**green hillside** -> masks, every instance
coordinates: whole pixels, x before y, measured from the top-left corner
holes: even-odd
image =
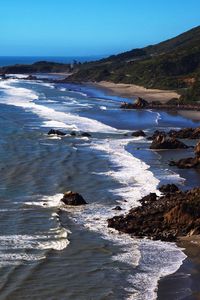
[[[196,101],[200,100],[200,85],[199,81],[200,67],[200,25],[176,37],[152,46],[152,45],[140,49],[136,49],[117,55],[111,56],[105,59],[90,63],[82,64],[76,73],[69,77],[68,80],[73,81],[98,81],[105,80],[117,83],[125,83],[142,85],[148,88],[175,89],[181,91],[183,95],[182,99],[185,101]]]

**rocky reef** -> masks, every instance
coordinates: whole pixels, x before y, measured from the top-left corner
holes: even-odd
[[[174,185],[168,185],[160,188],[163,194],[162,196],[157,196],[154,192],[144,197],[140,200],[141,206],[131,209],[127,215],[116,216],[108,220],[108,226],[124,233],[128,233],[138,237],[147,237],[155,240],[174,241],[179,237],[200,234],[200,188],[196,188],[188,191],[181,191]]]

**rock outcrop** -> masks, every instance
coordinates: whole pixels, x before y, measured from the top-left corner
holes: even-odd
[[[33,75],[30,75],[27,77],[23,79],[30,80],[37,80],[37,77]]]
[[[150,148],[151,149],[187,149],[188,147],[187,145],[180,141],[174,138],[169,138],[164,134],[158,134],[153,140],[151,145]]]
[[[76,206],[82,205],[86,205],[87,203],[81,195],[75,192],[69,191],[67,192],[66,192],[61,200],[65,205]]]
[[[149,105],[149,103],[144,99],[140,97],[138,97],[135,102],[136,103],[129,103],[123,102],[120,107],[126,109],[143,109],[148,107]]]
[[[162,185],[159,189],[160,192],[165,195],[168,194],[174,193],[180,190],[179,189],[175,184],[168,184],[166,185]]]
[[[195,157],[184,158],[177,161],[170,161],[169,164],[171,166],[177,166],[179,168],[184,169],[195,168],[200,169],[200,142],[198,142],[194,150]]]
[[[66,134],[61,131],[53,129],[51,129],[48,133],[48,135],[52,135],[65,136]]]
[[[83,137],[91,137],[91,134],[87,132],[82,132],[81,135]]]
[[[157,240],[171,241],[175,241],[177,237],[194,235],[195,234],[200,234],[200,187],[189,191],[183,192],[179,190],[177,191],[168,193],[164,196],[158,197],[154,194],[151,194],[145,197],[141,200],[142,206],[133,209],[126,215],[116,216],[108,220],[108,226],[116,229],[122,232],[131,234],[138,237],[146,237]]]
[[[139,130],[134,132],[131,134],[133,137],[141,137],[139,136],[145,137],[146,135],[144,131],[143,130]]]
[[[174,130],[169,131],[168,135],[173,138],[188,139],[200,139],[200,127],[196,127],[198,128],[186,128],[179,130],[178,131]]]

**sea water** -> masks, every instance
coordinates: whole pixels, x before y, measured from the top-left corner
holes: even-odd
[[[174,182],[184,186],[184,178],[165,167],[157,155],[149,149],[149,141],[142,137],[136,138],[131,136],[132,130],[143,129],[149,135],[156,129],[177,128],[188,126],[197,126],[198,124],[179,116],[151,111],[126,111],[119,108],[122,98],[113,96],[89,86],[64,84],[45,83],[41,81],[26,81],[18,79],[0,80],[0,168],[1,172],[0,191],[1,195],[0,216],[0,299],[65,299],[69,300],[112,299],[152,300],[157,298],[157,287],[159,279],[177,271],[185,258],[184,253],[175,244],[134,238],[116,231],[107,227],[107,219],[118,214],[127,213],[131,208],[139,205],[139,199],[151,192],[158,192],[158,184]],[[65,207],[60,200],[67,189],[79,192],[89,204],[83,207]],[[46,135],[51,128],[62,130],[67,134],[63,137]],[[119,213],[112,209],[119,204],[123,210]],[[81,136],[81,132],[91,133],[91,138]],[[69,134],[74,131],[78,134],[74,137]]]

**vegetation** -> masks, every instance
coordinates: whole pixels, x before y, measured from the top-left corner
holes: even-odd
[[[69,64],[56,63],[54,62],[40,61],[30,65],[17,64],[12,66],[8,66],[0,68],[0,73],[3,74],[24,74],[39,73],[66,72],[70,72],[71,70],[71,68]]]
[[[136,49],[117,55],[111,56],[105,59],[94,62],[82,64],[72,76],[70,76],[68,80],[73,81],[98,81],[105,80],[117,83],[125,83],[142,85],[148,88],[175,89],[181,91],[182,95],[182,102],[187,102],[200,101],[200,26],[197,27],[174,38],[158,44],[140,49]]]

